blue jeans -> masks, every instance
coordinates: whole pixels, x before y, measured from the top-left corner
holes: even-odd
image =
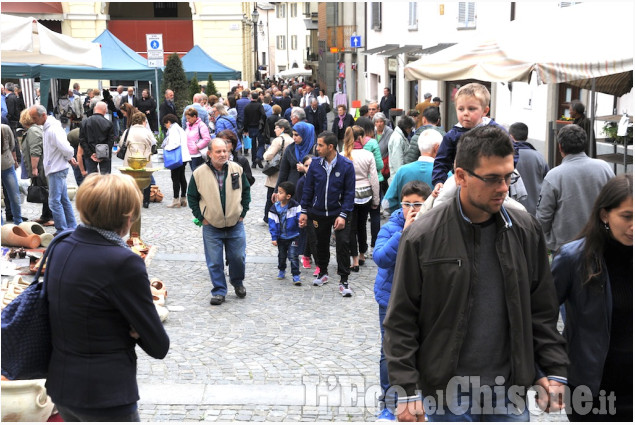
[[[278,239],[278,269],[282,271],[286,271],[286,260],[288,257],[291,267],[292,275],[296,276],[300,274],[299,265],[299,260],[297,248],[297,243],[296,239]]]
[[[453,395],[445,391],[444,397],[446,397],[445,406],[439,406],[429,407],[426,402],[426,398],[424,398],[424,406],[429,421],[434,422],[528,422],[530,418],[529,413],[526,407],[526,401],[524,398],[522,403],[523,410],[514,409],[513,405],[508,397],[506,389],[502,388],[504,393],[500,397],[501,401],[505,400],[502,406],[497,403],[498,399],[494,389],[491,394],[492,401],[486,397],[480,397],[477,393],[475,401],[472,391],[471,385],[461,389],[461,392],[455,391]]]
[[[7,196],[5,200],[7,216],[13,216],[13,223],[17,225],[22,222],[22,218],[20,196],[19,187],[15,168],[12,166],[1,172],[2,182],[6,192]]]
[[[218,295],[225,296],[227,293],[227,285],[224,272],[223,249],[225,249],[225,253],[229,264],[229,272],[230,282],[235,288],[243,286],[243,282],[245,274],[246,238],[243,221],[239,221],[235,226],[224,228],[216,228],[210,225],[203,225],[203,238],[206,261],[213,287],[211,292],[213,296]]]
[[[380,385],[382,390],[382,394],[379,400],[381,404],[383,399],[383,406],[380,406],[380,411],[387,407],[393,414],[398,396],[397,391],[391,391],[390,388],[389,378],[385,353],[383,348],[384,338],[384,329],[383,322],[386,316],[387,308],[379,304],[379,320],[381,337],[380,358],[379,366],[380,370]]]
[[[190,164],[191,170],[192,172],[196,170],[197,167],[203,164],[204,164],[205,161],[203,157],[202,156],[200,157],[192,157],[191,160]]]
[[[48,175],[49,183],[49,196],[48,200],[50,209],[51,209],[56,230],[61,231],[68,229],[73,229],[77,226],[71,202],[68,196],[66,179],[68,174],[68,168]]]

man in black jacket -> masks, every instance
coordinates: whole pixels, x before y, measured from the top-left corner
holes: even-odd
[[[424,411],[421,399],[414,394],[419,390],[424,397],[426,413],[431,421],[459,421],[530,420],[524,397],[529,386],[536,384],[540,394],[549,394],[549,401],[541,397],[539,405],[562,409],[568,362],[564,339],[557,330],[558,302],[550,269],[545,239],[538,222],[525,211],[505,210],[503,203],[513,179],[514,149],[508,134],[496,126],[482,126],[465,133],[459,143],[455,161],[455,176],[458,188],[455,200],[434,208],[415,221],[402,235],[394,274],[391,298],[384,324],[384,346],[391,385],[401,387],[407,396],[398,398],[397,416],[400,422],[423,419]]]
[[[103,116],[107,113],[107,103],[101,102],[97,102],[93,110],[93,115],[82,121],[80,129],[79,142],[83,152],[82,156],[87,173],[91,173],[99,171],[102,175],[111,173],[111,164],[112,148],[115,140],[113,124]],[[98,159],[96,153],[96,144],[107,144],[109,148],[109,157],[106,159]]]
[[[251,102],[244,107],[244,133],[248,133],[252,141],[252,168],[256,168],[257,165],[263,168],[262,160],[264,154],[265,142],[263,136],[263,132],[266,119],[266,114],[263,106],[259,101],[259,94],[256,90],[251,93]]]
[[[325,110],[323,106],[319,104],[317,99],[313,97],[310,102],[310,106],[305,107],[306,120],[314,126],[315,132],[316,135],[321,133],[327,130],[327,119]]]
[[[163,124],[163,119],[166,115],[171,114],[177,116],[174,101],[174,92],[170,89],[165,90],[165,100],[161,104],[159,108],[159,121],[161,124],[161,128],[164,134],[168,133],[166,129]]]
[[[6,104],[8,112],[7,118],[8,118],[10,124],[9,124],[15,136],[16,127],[18,127],[20,115],[22,111],[26,108],[24,102],[20,96],[18,96],[19,90],[19,86],[14,84],[10,85],[7,82],[7,89],[8,93],[6,97]]]
[[[396,108],[396,100],[394,95],[390,93],[390,90],[387,86],[384,90],[384,95],[381,99],[379,106],[380,111],[388,118],[390,118],[390,108]]]

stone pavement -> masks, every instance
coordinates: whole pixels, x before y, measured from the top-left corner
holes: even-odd
[[[256,180],[252,192],[252,202],[245,220],[247,236],[246,299],[238,299],[231,290],[222,306],[209,306],[211,283],[204,259],[201,229],[193,224],[190,208],[166,208],[173,198],[169,169],[155,172],[155,177],[165,197],[163,202],[142,210],[142,240],[159,248],[148,269],[149,276],[161,278],[167,286],[170,315],[164,324],[171,340],[171,347],[165,359],[155,361],[138,348],[138,380],[140,388],[140,417],[145,421],[374,421],[378,389],[379,331],[377,307],[373,292],[376,267],[371,259],[349,278],[354,297],[342,298],[339,294],[333,253],[329,270],[334,281],[320,287],[312,287],[312,270],[302,269],[302,287],[293,286],[290,279],[277,280],[277,248],[271,245],[268,229],[263,220],[266,190],[264,186],[265,177],[258,168],[254,174]],[[24,216],[37,217],[39,205],[24,203]],[[565,415],[531,416],[534,421],[567,420]],[[113,171],[122,163],[115,157]],[[69,175],[69,185],[75,185],[73,177]]]

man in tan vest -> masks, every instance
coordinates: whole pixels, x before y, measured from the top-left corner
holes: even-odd
[[[203,238],[206,261],[213,287],[210,305],[221,305],[225,300],[227,286],[224,270],[223,249],[227,255],[230,281],[239,299],[246,297],[246,290],[244,286],[246,239],[243,220],[249,208],[250,199],[250,185],[241,165],[228,160],[229,154],[226,143],[223,139],[215,138],[210,141],[208,152],[209,161],[196,169],[190,180],[187,193],[188,203],[194,216],[203,226]]]

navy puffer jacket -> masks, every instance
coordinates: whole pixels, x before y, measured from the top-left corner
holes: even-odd
[[[379,231],[373,252],[373,259],[378,267],[378,271],[374,287],[375,299],[380,306],[387,307],[390,297],[395,266],[398,248],[405,222],[403,210],[400,208],[391,214],[388,222]]]

